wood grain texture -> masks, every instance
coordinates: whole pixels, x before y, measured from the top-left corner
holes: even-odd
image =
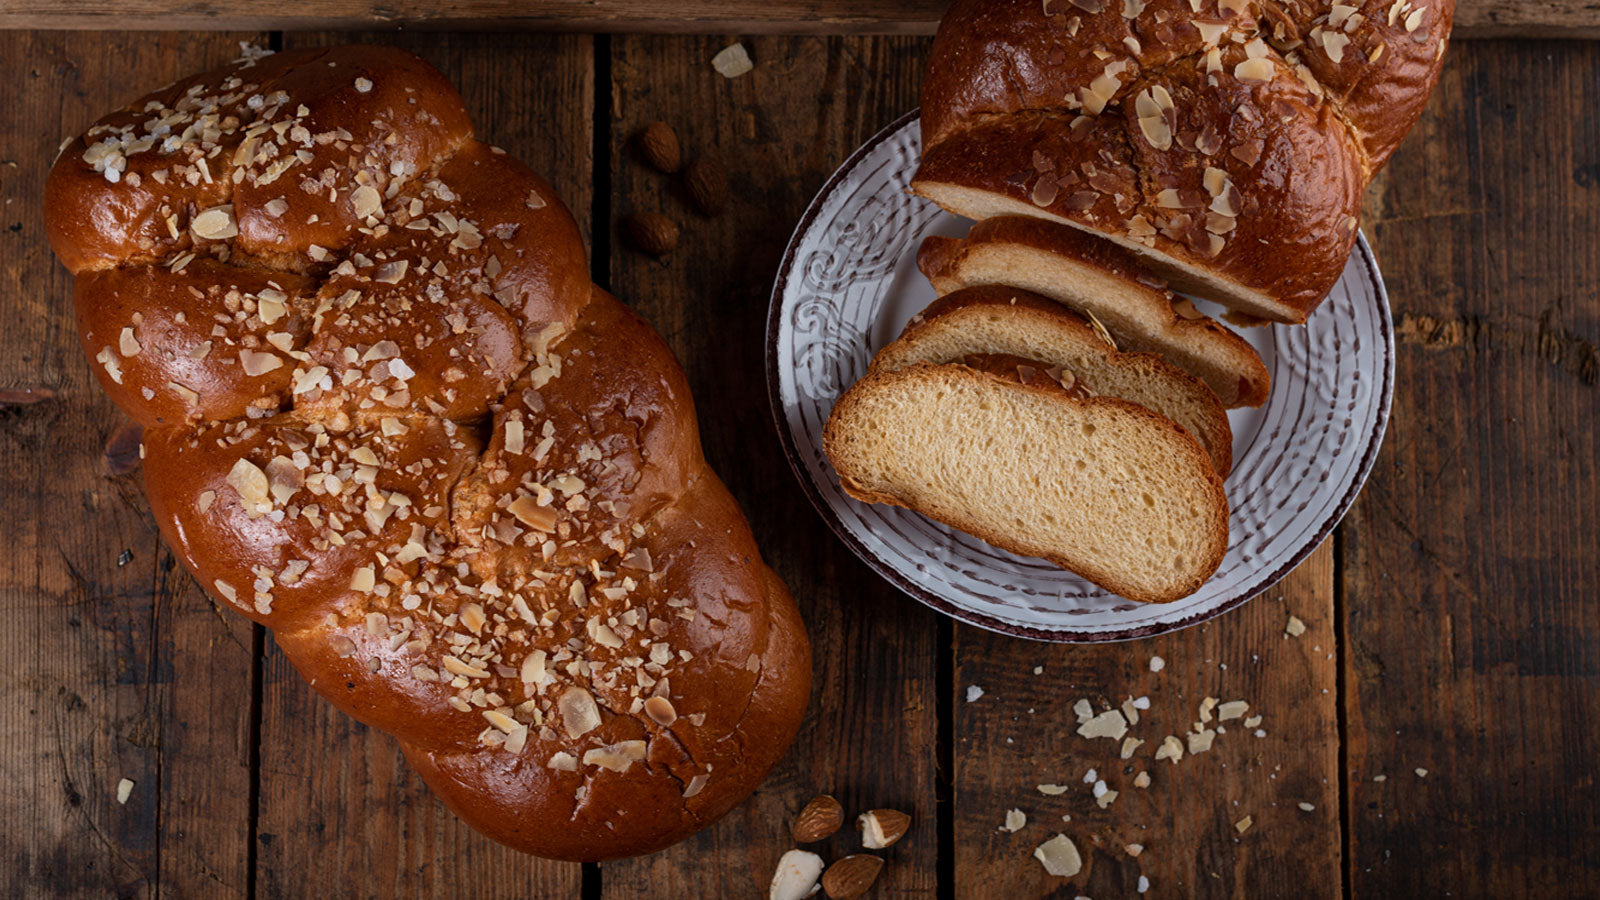
[[[138,96],[125,74],[135,70],[151,87],[230,55],[244,35],[117,35],[0,33],[0,104],[8,117],[0,138],[0,283],[7,323],[0,329],[0,387],[49,389],[47,400],[0,409],[0,534],[5,537],[6,564],[0,567],[0,605],[7,623],[0,631],[0,808],[0,883],[10,897],[244,896],[247,878],[251,658],[249,624],[223,618],[163,548],[148,515],[136,472],[113,477],[104,458],[105,443],[127,422],[98,389],[78,346],[71,307],[71,277],[52,257],[44,236],[41,204],[44,179],[62,136],[78,133],[104,113]],[[125,804],[116,799],[123,778],[134,782]],[[136,468],[136,453],[118,471]]]
[[[406,765],[395,739],[353,722],[313,693],[270,639],[264,656],[257,873],[257,897],[296,898],[325,895],[333,884],[340,896],[381,898],[470,896],[476,898],[577,897],[581,886],[580,866],[526,857],[493,842],[459,822]],[[591,38],[493,35],[306,35],[286,35],[286,49],[356,40],[397,43],[427,58],[459,87],[481,135],[539,171],[555,185],[586,229],[592,179],[593,47]]]
[[[99,29],[367,29],[383,27],[637,33],[800,34],[933,34],[949,0],[772,0],[756,3],[740,0],[493,0],[292,0],[266,4],[244,0],[197,0],[178,5],[166,0],[0,0],[0,28]],[[1590,0],[1461,0],[1456,19],[1456,38],[1531,36],[1582,38],[1600,37],[1600,7]]]
[[[1594,553],[1600,510],[1595,422],[1600,415],[1600,120],[1564,113],[1600,104],[1600,45],[1499,43],[1456,47],[1422,123],[1396,156],[1368,218],[1387,278],[1399,339],[1396,401],[1385,450],[1344,528],[1344,572],[1350,840],[1349,881],[1356,896],[1592,896],[1600,882],[1600,795],[1593,762],[1600,749],[1600,558]]]
[[[927,41],[901,38],[760,38],[747,42],[758,66],[751,74],[728,81],[707,62],[728,40],[718,38],[621,37],[612,39],[612,221],[639,210],[664,213],[683,225],[679,249],[660,263],[613,243],[611,286],[661,331],[684,365],[695,397],[707,456],[747,512],[763,552],[794,593],[809,627],[815,659],[813,699],[795,746],[755,797],[699,836],[651,858],[601,866],[603,896],[751,897],[764,895],[779,856],[793,845],[789,831],[798,809],[819,792],[833,793],[851,816],[874,807],[898,807],[914,816],[910,835],[884,853],[888,863],[874,897],[932,897],[936,886],[935,688],[938,622],[933,614],[874,576],[822,527],[784,460],[768,406],[764,373],[765,324],[772,280],[795,222],[829,175],[865,139],[913,105]],[[637,132],[658,119],[676,128],[686,159],[714,156],[727,171],[731,198],[725,214],[710,219],[690,210],[679,181],[645,167],[633,143]],[[860,848],[858,833],[849,825],[837,837],[809,848],[832,860]]]
[[[1138,642],[1081,646],[1030,643],[964,626],[956,629],[956,674],[952,698],[955,733],[955,872],[958,898],[1135,896],[1141,874],[1149,879],[1152,896],[1337,898],[1340,855],[1332,548],[1329,540],[1280,584],[1227,616],[1181,632]],[[1250,702],[1243,718],[1206,725],[1224,727],[1210,751],[1184,757],[1177,764],[1152,758],[1163,737],[1190,732],[1205,697]],[[1126,761],[1120,759],[1121,740],[1081,738],[1073,704],[1087,698],[1096,714],[1129,698],[1148,697],[1150,705],[1127,735],[1147,741]],[[1059,832],[1073,839],[1085,861],[1083,872],[1070,880],[1049,875],[1031,853]],[[1091,769],[1119,794],[1106,809],[1099,808],[1085,775]],[[1011,808],[1023,810],[1028,824],[1015,834],[999,830]],[[1303,636],[1287,638],[1284,627],[1292,613],[1308,626]],[[1039,784],[1065,785],[1066,793],[1051,797],[1036,789]],[[1260,714],[1262,738],[1241,719]],[[1254,822],[1242,835],[1233,826],[1248,814]],[[1152,778],[1146,789],[1133,784],[1141,771]],[[1161,672],[1149,670],[1153,656],[1165,661]],[[984,693],[969,703],[968,690],[976,685]],[[1143,845],[1136,858],[1124,848]]]

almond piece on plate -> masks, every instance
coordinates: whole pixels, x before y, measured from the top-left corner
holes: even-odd
[[[831,900],[851,900],[862,896],[871,888],[884,866],[883,859],[869,854],[854,854],[838,860],[827,869],[821,879],[823,889]]]
[[[883,849],[893,844],[902,838],[909,829],[910,819],[908,814],[893,809],[879,809],[867,812],[858,817],[858,826],[863,834],[863,846],[869,849]]]
[[[794,849],[788,851],[781,857],[769,888],[769,900],[800,900],[810,895],[816,887],[823,870],[823,861],[819,855],[806,851]]]
[[[836,799],[829,795],[823,794],[812,799],[800,812],[793,827],[793,837],[797,843],[811,843],[820,841],[832,835],[841,827],[844,817],[842,806]]]

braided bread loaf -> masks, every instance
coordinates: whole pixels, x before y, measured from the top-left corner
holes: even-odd
[[[439,72],[402,50],[348,47],[255,57],[180,81],[106,117],[65,148],[47,183],[48,231],[57,256],[76,274],[76,314],[84,348],[112,399],[143,425],[149,503],[168,542],[215,598],[273,630],[277,643],[314,688],[357,719],[397,736],[408,758],[447,805],[475,828],[522,851],[588,861],[653,851],[711,822],[747,796],[793,740],[809,694],[809,646],[791,596],[761,560],[741,511],[703,460],[687,384],[669,350],[647,324],[591,283],[574,219],[542,178],[474,137],[461,99]]]
[[[1103,235],[1133,250],[1177,287],[1251,315],[1282,322],[1303,322],[1337,281],[1353,246],[1362,191],[1419,116],[1438,74],[1455,0],[1105,0],[956,0],[942,21],[924,80],[921,115],[924,155],[913,189],[954,212],[978,219],[1010,214],[1042,216]]]

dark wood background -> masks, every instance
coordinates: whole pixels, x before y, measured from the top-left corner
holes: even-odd
[[[546,173],[592,235],[594,275],[652,320],[683,360],[701,409],[705,446],[805,611],[816,653],[814,698],[794,749],[752,800],[697,837],[653,857],[592,867],[544,862],[505,851],[455,822],[404,765],[393,740],[346,720],[311,695],[263,630],[216,610],[155,536],[133,459],[115,441],[125,421],[96,388],[74,337],[68,276],[51,257],[41,228],[41,186],[59,141],[147,88],[235,57],[241,39],[281,48],[351,39],[350,34],[0,32],[0,783],[0,894],[33,897],[750,897],[763,895],[795,811],[815,792],[834,792],[851,811],[890,805],[913,814],[875,897],[1132,897],[1142,873],[1153,896],[1576,897],[1600,894],[1600,582],[1596,418],[1600,411],[1600,44],[1525,40],[1458,42],[1423,121],[1370,191],[1363,225],[1385,269],[1400,342],[1394,417],[1370,483],[1337,533],[1281,585],[1213,623],[1157,639],[1104,647],[1045,646],[955,625],[888,588],[834,539],[804,499],[780,453],[764,391],[762,336],[771,278],[803,206],[855,146],[915,103],[927,38],[910,36],[746,36],[756,71],[730,82],[708,64],[732,36],[383,33],[355,37],[404,44],[434,62],[460,86],[483,134]],[[1077,738],[1073,701],[1151,697],[1139,737],[1185,733],[1203,697],[1249,700],[1266,736],[1231,727],[1210,753],[1172,764],[1117,760],[1113,742]],[[714,154],[729,168],[734,200],[720,219],[694,215],[669,180],[639,165],[629,138],[657,118],[675,125],[689,155]],[[615,222],[632,210],[662,210],[685,224],[681,248],[663,263],[621,249]],[[1058,830],[1076,839],[1088,865],[1072,882],[1047,876],[1030,852]],[[1081,777],[1092,765],[1123,794],[1101,811]],[[1016,835],[997,830],[1013,806],[1030,818]],[[1290,614],[1309,626],[1298,639],[1283,635]],[[843,835],[822,846],[829,857],[852,849]],[[1039,794],[1038,783],[1070,785],[1061,797]],[[115,799],[120,779],[136,782],[125,805]]]

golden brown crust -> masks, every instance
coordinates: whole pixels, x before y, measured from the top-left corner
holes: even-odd
[[[1259,295],[1257,314],[1288,322],[1302,322],[1337,280],[1353,244],[1361,191],[1419,115],[1436,79],[1454,0],[1377,0],[1349,5],[1246,0],[1134,0],[1127,3],[1096,0],[957,0],[943,19],[930,59],[922,96],[923,162],[913,184],[920,192],[948,185],[1005,198],[1012,212],[1042,215],[1149,247],[1154,257],[1206,272],[1241,295]],[[1197,283],[1192,289],[1235,307],[1225,294]]]
[[[55,250],[78,277],[76,301],[84,348],[115,402],[145,425],[145,487],[162,534],[214,598],[274,630],[278,645],[318,692],[361,721],[395,734],[432,788],[470,824],[521,851],[568,859],[612,858],[657,850],[707,824],[747,796],[788,747],[809,697],[809,646],[791,597],[760,557],[742,513],[703,460],[689,389],[669,349],[642,319],[592,284],[572,216],[542,178],[473,137],[459,98],[438,72],[403,50],[354,46],[272,56],[189,78],[104,119],[65,151],[48,181],[47,223]]]

